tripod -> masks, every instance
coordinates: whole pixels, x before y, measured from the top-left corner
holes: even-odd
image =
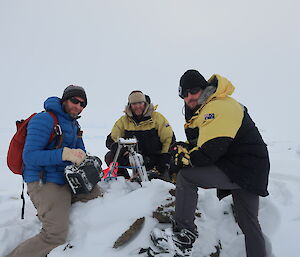
[[[112,173],[116,167],[118,158],[122,147],[126,147],[128,151],[129,158],[129,162],[133,173],[132,172],[131,180],[137,179],[141,181],[139,182],[144,182],[149,181],[145,166],[144,167],[144,163],[143,156],[139,153],[137,151],[137,145],[138,141],[135,137],[129,139],[119,138],[117,142],[118,144],[117,150],[113,160],[113,162],[110,168],[110,172]]]

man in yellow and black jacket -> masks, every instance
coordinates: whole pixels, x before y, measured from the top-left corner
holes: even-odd
[[[214,74],[208,81],[196,70],[187,70],[180,79],[179,95],[185,102],[185,116],[186,122],[184,126],[188,142],[179,142],[173,145],[172,150],[175,157],[175,163],[182,168],[177,175],[176,194],[176,207],[175,220],[173,228],[175,245],[190,250],[197,236],[197,229],[194,222],[198,196],[197,192],[198,188],[217,188],[219,198],[232,194],[237,221],[245,237],[247,257],[266,257],[265,242],[258,219],[259,196],[268,196],[267,188],[270,165],[267,148],[257,128],[248,113],[246,108],[230,96],[234,91],[234,86],[225,78]]]
[[[154,106],[151,102],[149,96],[145,95],[140,91],[136,90],[136,91],[131,92],[128,98],[128,103],[125,108],[125,115],[118,119],[114,125],[110,134],[107,136],[106,145],[110,150],[105,156],[105,160],[108,166],[112,162],[117,146],[116,141],[120,138],[131,138],[136,137],[138,141],[138,150],[143,156],[145,164],[147,170],[155,168],[159,173],[160,177],[169,180],[169,170],[171,157],[169,153],[170,144],[175,141],[174,133],[166,118],[160,113],[156,111],[157,106]],[[126,154],[126,148],[120,153],[118,161],[122,165],[128,165],[128,157]],[[129,176],[126,169],[119,169],[118,175],[122,175],[127,179]]]

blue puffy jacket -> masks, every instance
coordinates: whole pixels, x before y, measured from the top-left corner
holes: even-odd
[[[42,173],[43,175],[43,182],[51,182],[62,185],[66,183],[64,176],[64,168],[72,163],[62,160],[62,153],[63,147],[76,148],[80,148],[85,151],[84,143],[83,143],[82,138],[78,138],[78,127],[79,125],[76,119],[71,118],[69,114],[64,111],[59,98],[57,97],[49,97],[44,103],[44,110],[53,112],[57,116],[59,124],[63,132],[64,136],[61,148],[55,150],[55,140],[48,144],[50,136],[53,130],[54,125],[54,121],[51,115],[46,112],[39,113],[32,118],[29,123],[27,129],[27,134],[23,154],[24,168],[23,172],[25,183],[39,181]]]

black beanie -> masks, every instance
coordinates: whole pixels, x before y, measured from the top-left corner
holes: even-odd
[[[180,81],[180,85],[182,92],[187,89],[198,88],[204,89],[208,86],[208,82],[205,79],[197,70],[194,70],[190,69],[192,70],[188,70],[181,76]]]
[[[62,102],[76,96],[81,98],[84,99],[84,100],[87,105],[87,97],[84,88],[80,86],[72,85],[68,85],[70,86],[66,87],[63,93],[62,100]]]

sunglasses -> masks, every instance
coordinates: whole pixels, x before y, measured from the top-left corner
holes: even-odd
[[[84,108],[86,107],[86,102],[85,101],[81,101],[74,97],[73,97],[69,99],[73,104],[77,104],[80,103],[80,106]]]
[[[188,89],[182,90],[182,88],[183,87],[179,86],[179,96],[183,99],[188,96],[188,92],[189,93],[193,95],[199,92],[200,92],[201,88],[199,87]]]

